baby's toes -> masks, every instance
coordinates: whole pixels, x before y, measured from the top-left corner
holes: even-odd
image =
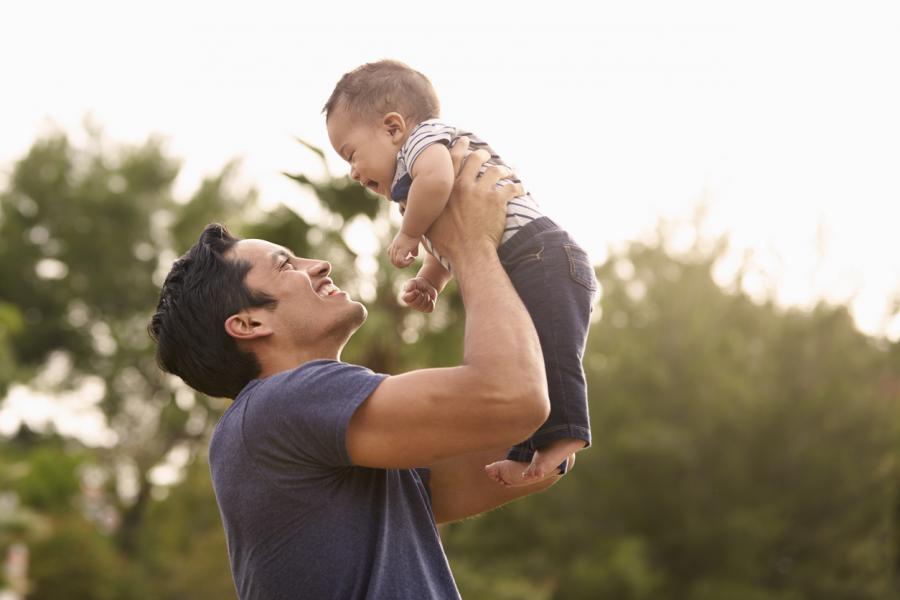
[[[505,486],[509,484],[504,480],[502,473],[502,461],[500,462],[496,462],[485,466],[485,471],[488,476],[497,483]]]

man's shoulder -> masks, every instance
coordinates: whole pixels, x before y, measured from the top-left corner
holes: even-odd
[[[247,418],[253,421],[284,418],[288,415],[300,412],[305,413],[322,410],[329,412],[334,411],[333,402],[341,404],[361,395],[360,402],[371,393],[386,376],[374,372],[366,367],[337,360],[313,360],[291,369],[274,374],[262,380],[254,380],[239,394],[239,399],[246,393],[248,407]]]
[[[366,367],[337,360],[325,359],[317,359],[302,364],[294,368],[274,374],[264,379],[254,381],[258,384],[253,388],[249,385],[246,389],[255,396],[272,394],[279,395],[281,391],[287,388],[292,390],[313,389],[323,386],[338,386],[345,385],[360,378],[368,378],[378,375]]]
[[[289,457],[291,461],[311,465],[346,466],[350,463],[344,438],[349,421],[354,411],[378,386],[384,377],[364,367],[334,360],[316,360],[253,382],[247,386],[235,400],[238,410],[225,415],[218,428],[222,438],[241,439],[246,451],[258,460],[274,460],[279,463]]]

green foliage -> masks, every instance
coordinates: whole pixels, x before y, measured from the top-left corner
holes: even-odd
[[[80,481],[78,468],[83,459],[79,454],[46,444],[37,448],[28,455],[28,462],[24,466],[25,474],[16,484],[14,488],[22,503],[38,511],[54,514],[71,512],[80,489]]]
[[[184,480],[162,499],[151,502],[140,538],[139,561],[146,576],[149,596],[156,599],[176,599],[183,598],[219,600],[236,596],[227,557],[225,538],[205,459],[202,457],[188,465]]]
[[[68,600],[74,598],[89,598],[93,600],[143,600],[147,598],[131,578],[128,567],[117,553],[110,539],[97,532],[92,525],[76,518],[56,522],[52,535],[38,540],[31,545],[29,578],[33,587],[27,598],[31,600]]]
[[[0,390],[13,381],[36,386],[51,393],[79,387],[88,380],[102,380],[101,408],[119,441],[113,450],[93,449],[91,463],[106,473],[105,503],[118,515],[119,525],[111,542],[116,553],[133,554],[152,486],[147,474],[177,445],[202,445],[223,405],[192,392],[158,370],[146,328],[160,290],[157,278],[194,241],[205,223],[252,210],[254,192],[236,192],[231,182],[236,165],[229,164],[218,174],[207,179],[187,202],[172,197],[172,188],[180,164],[166,155],[162,142],[153,139],[135,147],[111,145],[95,130],[84,145],[75,146],[61,133],[37,140],[27,155],[13,166],[6,190],[0,190],[0,354]],[[76,459],[64,451],[52,456],[38,446],[27,464],[27,474],[15,483],[19,498],[27,510],[58,515],[79,513],[80,476],[74,469]],[[135,481],[137,488],[128,493],[118,482]],[[55,372],[45,373],[50,356],[57,358]],[[44,586],[48,583],[56,571],[47,571]],[[50,542],[43,542],[48,552],[54,550]]]
[[[0,396],[5,396],[9,383],[13,380],[15,373],[15,364],[11,339],[21,331],[24,325],[23,317],[16,306],[0,301]]]

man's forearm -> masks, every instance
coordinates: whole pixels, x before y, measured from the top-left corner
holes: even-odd
[[[433,512],[437,523],[452,522],[486,512],[512,501],[547,489],[559,480],[561,476],[550,476],[528,486],[510,487],[501,486],[487,476],[484,471],[484,465],[506,458],[507,450],[502,448],[476,452],[451,458],[431,465],[430,486]]]

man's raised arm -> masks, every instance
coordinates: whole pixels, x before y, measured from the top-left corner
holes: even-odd
[[[530,317],[500,264],[496,248],[503,231],[506,202],[522,191],[520,185],[495,186],[499,179],[508,174],[504,167],[491,167],[479,178],[479,169],[489,156],[481,150],[469,156],[457,178],[447,208],[428,233],[440,253],[449,258],[458,281],[466,311],[464,361],[459,367],[419,370],[386,378],[353,415],[347,433],[347,448],[355,465],[386,468],[406,468],[427,465],[453,456],[515,444],[533,433],[546,419],[549,409],[541,348]],[[453,148],[454,161],[458,164],[465,146]]]

